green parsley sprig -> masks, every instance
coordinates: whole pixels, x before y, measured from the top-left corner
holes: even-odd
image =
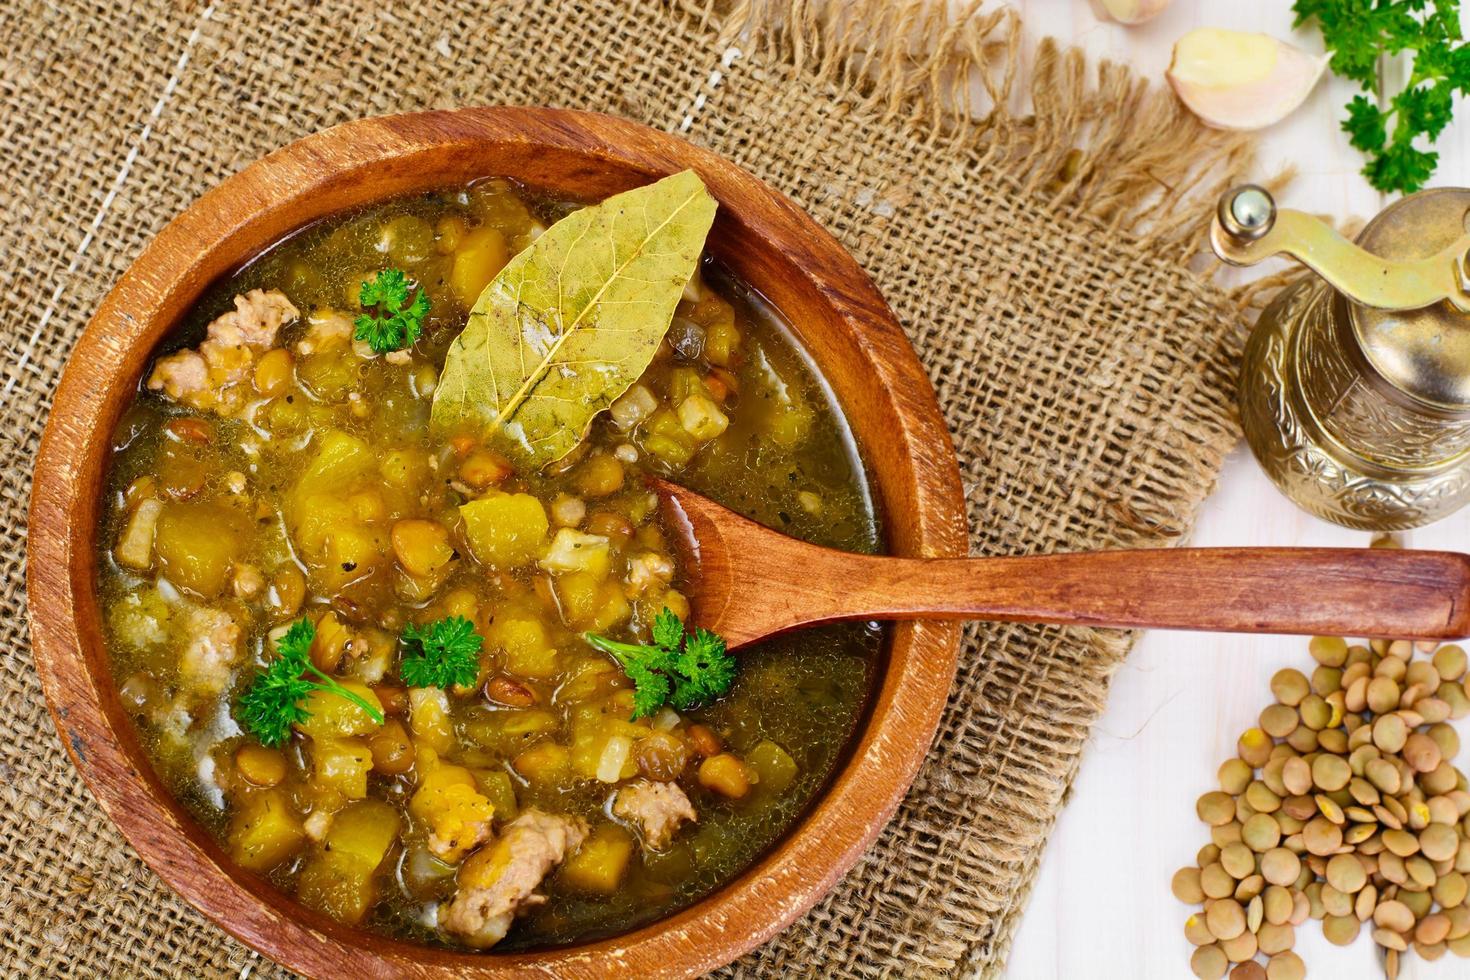
[[[241,725],[264,745],[273,747],[284,743],[289,737],[292,725],[303,722],[311,715],[301,703],[315,690],[331,692],[361,707],[380,725],[384,720],[382,713],[356,693],[344,687],[310,662],[309,651],[315,637],[315,626],[308,618],[295,621],[276,644],[276,657],[256,676],[236,701],[236,713]]]
[[[406,651],[398,669],[405,684],[412,687],[435,687],[468,686],[474,683],[479,673],[479,654],[483,641],[470,620],[462,616],[450,616],[429,623],[421,627],[410,623],[402,630],[402,639]]]
[[[367,342],[374,352],[380,354],[410,347],[421,334],[423,321],[430,309],[430,302],[424,290],[419,288],[411,303],[408,299],[411,287],[407,276],[401,269],[389,268],[378,273],[374,279],[363,282],[358,296],[362,307],[376,307],[375,312],[365,312],[355,319],[355,339]]]
[[[718,697],[727,692],[734,678],[735,661],[727,651],[724,639],[700,627],[688,633],[677,615],[665,607],[655,619],[652,632],[653,643],[648,645],[619,642],[597,634],[588,633],[583,636],[593,647],[614,657],[635,686],[633,720],[653,715],[667,702],[681,711]]]
[[[1375,188],[1385,192],[1418,190],[1432,175],[1438,163],[1438,153],[1415,145],[1420,136],[1433,143],[1452,119],[1454,96],[1470,91],[1470,49],[1462,40],[1458,0],[1406,0],[1294,0],[1297,27],[1315,18],[1331,56],[1330,66],[1336,75],[1358,82],[1368,95],[1357,95],[1349,102],[1343,127],[1352,145],[1369,156],[1363,174]],[[1381,89],[1381,67],[1384,57],[1414,51],[1410,76],[1405,88],[1391,98],[1389,109],[1380,109],[1374,98]]]

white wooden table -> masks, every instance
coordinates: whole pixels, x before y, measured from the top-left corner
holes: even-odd
[[[1114,679],[1109,705],[1084,758],[1079,778],[1052,836],[1010,957],[1007,976],[1021,980],[1101,980],[1190,976],[1182,924],[1190,910],[1171,897],[1169,879],[1209,838],[1194,813],[1194,799],[1214,786],[1214,772],[1270,699],[1267,679],[1282,666],[1310,666],[1303,639],[1152,632],[1144,637]],[[1150,24],[1129,28],[1097,22],[1083,0],[1015,0],[1033,37],[1048,35],[1083,46],[1092,55],[1129,64],[1148,77],[1162,79],[1174,39],[1194,27],[1213,26],[1270,33],[1313,51],[1323,50],[1315,28],[1292,34],[1289,0],[1179,0]],[[1283,196],[1283,205],[1344,217],[1374,215],[1386,201],[1357,174],[1363,161],[1339,130],[1340,113],[1354,89],[1328,76],[1300,110],[1263,135],[1263,174],[1288,161],[1301,175]],[[1280,496],[1242,446],[1226,465],[1219,487],[1204,507],[1192,544],[1204,546],[1243,545],[1366,546],[1370,537],[1313,519]],[[1347,978],[1383,976],[1366,930],[1352,947],[1337,948],[1323,940],[1318,922],[1297,929],[1297,947],[1312,977]],[[1470,184],[1470,105],[1460,106],[1461,120],[1438,141],[1442,159],[1434,184]],[[1448,520],[1405,536],[1412,547],[1470,550],[1469,508]],[[1448,955],[1433,965],[1409,956],[1402,978],[1470,978],[1470,962]],[[1457,725],[1470,748],[1469,719]],[[1461,753],[1459,766],[1470,764],[1470,753]]]

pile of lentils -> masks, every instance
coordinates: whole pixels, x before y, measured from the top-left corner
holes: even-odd
[[[1309,678],[1293,667],[1276,672],[1269,685],[1276,700],[1238,740],[1237,754],[1218,769],[1219,789],[1198,798],[1197,813],[1210,828],[1211,842],[1198,852],[1197,865],[1180,869],[1173,878],[1173,894],[1183,902],[1204,907],[1185,922],[1194,975],[1205,980],[1300,980],[1306,975],[1305,962],[1293,950],[1296,928],[1316,918],[1329,942],[1346,947],[1366,930],[1383,953],[1383,969],[1392,980],[1409,949],[1431,961],[1449,952],[1470,959],[1470,797],[1465,776],[1450,762],[1460,750],[1458,734],[1446,721],[1470,715],[1470,687],[1466,651],[1459,646],[1377,640],[1354,646],[1339,637],[1315,637],[1308,648],[1317,665]]]

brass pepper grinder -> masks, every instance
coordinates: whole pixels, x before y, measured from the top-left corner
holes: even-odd
[[[1231,265],[1252,265],[1275,254],[1288,253],[1318,273],[1286,289],[1261,315],[1246,345],[1239,385],[1240,412],[1247,441],[1266,473],[1289,498],[1315,515],[1347,527],[1380,531],[1414,528],[1445,517],[1470,500],[1470,274],[1466,264],[1470,243],[1470,189],[1450,188],[1424,191],[1393,203],[1368,224],[1354,244],[1311,215],[1277,207],[1265,189],[1247,184],[1224,194],[1210,232],[1214,252]]]

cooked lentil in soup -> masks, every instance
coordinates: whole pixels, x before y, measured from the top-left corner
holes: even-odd
[[[851,624],[803,632],[738,652],[734,683],[722,697],[634,718],[634,681],[584,633],[645,644],[661,611],[687,616],[679,569],[642,474],[666,475],[792,535],[851,550],[875,550],[880,533],[851,437],[833,401],[771,308],[707,260],[689,283],[654,362],[569,455],[539,471],[517,466],[490,446],[430,434],[430,402],[448,349],[481,292],[508,260],[572,207],[533,200],[504,180],[396,200],[307,228],[210,289],[152,366],[117,431],[101,530],[100,594],[116,681],[159,776],[239,864],[341,922],[435,944],[511,950],[608,936],[668,914],[730,880],[776,840],[823,786],[863,708],[881,638],[875,627]],[[353,334],[363,284],[385,268],[402,269],[430,301],[416,344],[380,356]],[[307,652],[298,673],[321,679],[277,740],[259,737],[242,720],[242,696],[294,642]],[[431,629],[461,617],[472,682],[412,687],[405,665]]]

